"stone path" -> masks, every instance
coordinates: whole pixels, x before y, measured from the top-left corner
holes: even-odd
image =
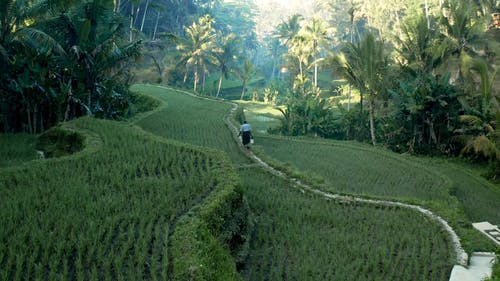
[[[493,264],[495,261],[496,257],[494,253],[473,253],[470,258],[470,262],[467,268],[461,265],[455,265],[452,270],[451,275],[449,281],[476,281],[483,280],[487,278],[491,277]]]

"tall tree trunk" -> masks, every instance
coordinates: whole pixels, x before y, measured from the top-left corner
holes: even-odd
[[[360,106],[360,114],[364,113],[363,112],[363,108],[364,110],[363,105],[363,93],[362,91],[358,91],[360,92],[360,104],[359,102]]]
[[[430,29],[430,24],[429,11],[428,0],[425,0],[425,4],[424,2],[425,8],[425,13],[427,24],[428,29]]]
[[[145,6],[145,8],[141,24],[140,31],[143,32],[143,28],[144,26],[145,20],[147,13],[149,4],[149,0],[147,0]]]
[[[140,2],[137,6],[137,8],[135,14],[133,25],[135,27],[137,23],[137,19],[138,19],[140,12]]]
[[[354,8],[350,8],[352,9],[350,15],[350,21],[351,25],[350,30],[350,43],[353,44],[354,36]],[[352,91],[350,83],[348,86],[348,100],[347,109],[348,113],[350,111],[351,97]],[[352,1],[351,4],[352,6]],[[349,134],[348,132],[347,135]]]
[[[71,81],[69,81],[68,83],[68,87],[67,104],[64,118],[64,122],[68,121],[69,119],[70,112],[71,108],[71,101],[73,94],[72,95]]]
[[[373,94],[372,93],[369,97],[369,106],[370,124],[370,131],[372,143],[375,147],[376,143],[375,130],[374,124],[375,106],[375,102]]]
[[[223,73],[221,72],[218,83],[218,87],[216,97],[218,97],[220,93],[223,76]]]
[[[241,95],[240,100],[243,100],[245,94],[246,84],[246,80],[247,79],[243,80],[242,90],[242,94]]]
[[[87,107],[87,115],[91,115],[91,107],[92,95],[92,91],[90,90],[88,91],[88,95],[87,99],[88,98],[87,105],[88,109]]]
[[[114,6],[114,10],[113,10],[115,15],[120,12],[121,4],[121,0],[113,0]]]
[[[129,42],[132,42],[133,40],[133,30],[134,14],[134,6],[132,2],[131,4],[130,21],[129,29],[130,31],[129,38]]]
[[[313,43],[314,47],[314,79],[314,87],[317,87],[318,72],[317,57],[316,51],[317,45],[318,44],[315,39]]]
[[[158,12],[157,15],[157,17],[154,30],[152,38],[153,42],[155,40],[158,27],[160,15],[160,12]]]
[[[28,105],[27,111],[28,125],[29,133],[32,134],[33,134],[32,122],[31,117],[31,111]]]
[[[202,93],[205,94],[205,85],[206,77],[206,73],[207,72],[203,71],[202,82]]]
[[[189,70],[187,66],[186,65],[185,75],[184,73],[183,81],[183,85],[184,85],[186,84]]]
[[[196,64],[195,68],[194,77],[194,85],[193,90],[196,94],[197,87],[198,77],[199,74],[198,71],[198,67]]]

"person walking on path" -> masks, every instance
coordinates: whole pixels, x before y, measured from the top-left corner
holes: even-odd
[[[250,148],[249,145],[253,137],[251,133],[251,128],[250,124],[247,123],[247,121],[244,121],[240,129],[239,136],[243,137],[242,138],[242,145],[248,149]]]

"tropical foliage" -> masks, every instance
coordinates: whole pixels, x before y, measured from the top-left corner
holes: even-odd
[[[321,117],[312,114],[300,113],[301,118],[291,118],[299,103],[309,104],[310,95],[302,95],[298,103],[296,94],[289,94],[283,113],[283,124],[279,132],[286,134],[318,134],[309,130],[290,130],[293,126],[298,128],[319,119],[327,120],[321,127],[328,130],[320,135],[339,138],[369,141],[374,145],[378,143],[400,152],[452,155],[462,155],[491,162],[494,178],[499,154],[497,148],[498,93],[495,80],[498,64],[499,44],[495,37],[498,33],[494,25],[490,25],[491,13],[499,9],[498,3],[461,1],[428,1],[419,13],[417,1],[393,1],[383,4],[379,1],[352,1],[348,7],[341,7],[340,1],[328,0],[316,3],[321,7],[337,17],[337,29],[320,28],[316,18],[305,19],[299,15],[294,15],[276,27],[276,37],[286,49],[283,66],[290,76],[289,88],[297,89],[301,92],[318,92],[325,99],[329,90],[316,82],[318,63],[331,72],[334,78],[342,78],[350,87],[340,93],[348,96],[349,102],[346,108],[339,104],[340,115],[333,115],[327,110],[320,113]],[[351,106],[352,89],[359,91],[359,103]],[[377,18],[384,10],[392,16],[384,19]],[[330,38],[329,44],[320,44],[320,38]],[[387,24],[393,24],[395,28],[391,35]],[[346,89],[340,83],[333,88]],[[362,16],[362,11],[372,11],[367,13]]]
[[[63,3],[48,5],[43,1],[2,1],[0,37],[1,55],[3,71],[1,97],[2,103],[0,128],[4,131],[26,131],[32,133],[39,133],[60,121],[67,120],[83,115],[93,115],[111,118],[119,118],[129,114],[128,71],[129,62],[140,55],[140,42],[127,42],[123,40],[124,22],[120,16],[113,13],[112,1],[99,0],[76,3]]]

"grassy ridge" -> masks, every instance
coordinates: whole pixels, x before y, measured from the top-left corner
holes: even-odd
[[[196,99],[176,91],[163,88],[157,86],[139,85],[135,85],[132,90],[138,92],[143,92],[167,103],[165,107],[156,113],[146,117],[137,122],[137,125],[148,131],[165,138],[172,139],[191,144],[213,148],[226,152],[234,163],[249,163],[249,161],[239,150],[224,122],[223,117],[227,114],[231,107],[229,104],[219,102]]]
[[[0,171],[0,222],[0,280],[24,280],[28,279],[45,280],[120,280],[124,278],[136,280],[163,280],[169,277],[170,262],[175,259],[168,259],[168,241],[176,220],[184,215],[186,211],[203,201],[205,197],[220,186],[222,175],[228,173],[230,166],[214,152],[206,152],[186,146],[157,140],[132,127],[115,122],[86,118],[82,118],[71,123],[72,129],[95,132],[101,139],[102,147],[67,157],[51,160],[37,161],[28,166]]]
[[[70,123],[72,129],[96,135],[100,141],[92,142],[97,147],[69,157],[33,162],[31,166],[0,171],[0,221],[8,227],[0,230],[0,280],[38,279],[143,280],[239,280],[234,261],[241,262],[246,252],[250,252],[249,262],[242,275],[245,280],[390,280],[446,280],[453,261],[447,235],[433,222],[415,213],[402,209],[336,203],[291,189],[288,183],[263,172],[258,168],[240,168],[239,175],[251,208],[256,215],[252,247],[247,248],[245,233],[249,228],[246,219],[248,215],[243,194],[235,184],[234,172],[222,151],[228,154],[234,166],[251,167],[249,160],[242,155],[222,120],[230,105],[217,102],[200,100],[159,87],[140,85],[135,90],[143,91],[164,102],[163,106],[145,116],[136,123],[146,130],[161,137],[153,136],[128,124],[84,118]],[[206,147],[202,148],[166,141],[163,137]]]
[[[5,167],[13,166],[36,158],[37,156],[34,143],[35,143],[35,137],[31,135],[27,134],[0,134],[0,168]]]
[[[417,213],[406,209],[347,204],[326,200],[317,196],[302,194],[299,190],[291,189],[289,183],[256,169],[240,169],[240,176],[245,179],[244,186],[255,217],[257,228],[252,244],[248,267],[242,272],[245,280],[436,280],[447,280],[454,259],[450,244],[439,225]]]
[[[447,235],[435,223],[407,210],[336,204],[317,197],[311,197],[290,189],[289,183],[282,181],[256,168],[241,168],[239,174],[251,208],[256,217],[249,262],[243,273],[244,280],[373,280],[377,279],[408,280],[446,280],[451,268],[454,254],[447,239]],[[157,90],[156,96],[163,96],[169,105],[163,110],[172,116],[193,116],[200,109],[188,105],[202,103],[216,111],[215,106],[225,106],[218,103],[198,100],[188,96],[178,96],[169,90]],[[197,119],[196,126],[201,127],[207,136],[222,135],[226,129],[221,127],[218,122],[223,115]],[[186,132],[178,129],[170,129],[168,133],[171,138],[192,143],[200,142],[197,137],[188,137]],[[139,122],[154,134],[165,135],[163,124],[167,121]],[[228,144],[212,143],[211,147],[224,147]],[[397,269],[404,267],[409,269],[399,271],[395,270],[394,263],[398,264]],[[234,140],[227,138],[218,138],[220,142]],[[193,271],[198,272],[200,266],[194,266]],[[146,86],[140,86],[142,90],[149,91]],[[211,125],[212,119],[216,121],[217,126]],[[373,221],[371,217],[373,213],[377,214]],[[174,124],[167,128],[176,128]],[[230,159],[239,159],[232,155]]]
[[[361,145],[350,146],[340,142],[319,142],[275,137],[259,136],[259,147],[267,154],[283,162],[290,163],[293,167],[306,173],[322,177],[326,180],[326,185],[331,191],[343,193],[371,195],[393,198],[416,198],[424,200],[433,200],[446,201],[450,199],[448,192],[449,184],[445,178],[438,176],[431,171],[406,161],[392,157],[388,154],[377,153]]]
[[[458,199],[468,219],[473,222],[488,221],[495,225],[500,225],[500,186],[491,183],[486,180],[462,164],[449,161],[426,159],[420,159],[421,163],[445,176],[449,178],[451,182],[451,190],[450,194]]]
[[[365,147],[359,144],[351,145],[345,142],[263,136],[259,136],[259,148],[268,155],[297,169],[322,179],[326,181],[325,187],[331,191],[379,196],[392,199],[416,199],[426,201],[436,201],[439,205],[453,207],[458,204],[466,215],[466,219],[474,222],[487,220],[494,224],[500,224],[500,188],[474,174],[465,167],[448,161],[400,156],[396,154],[371,147]]]

